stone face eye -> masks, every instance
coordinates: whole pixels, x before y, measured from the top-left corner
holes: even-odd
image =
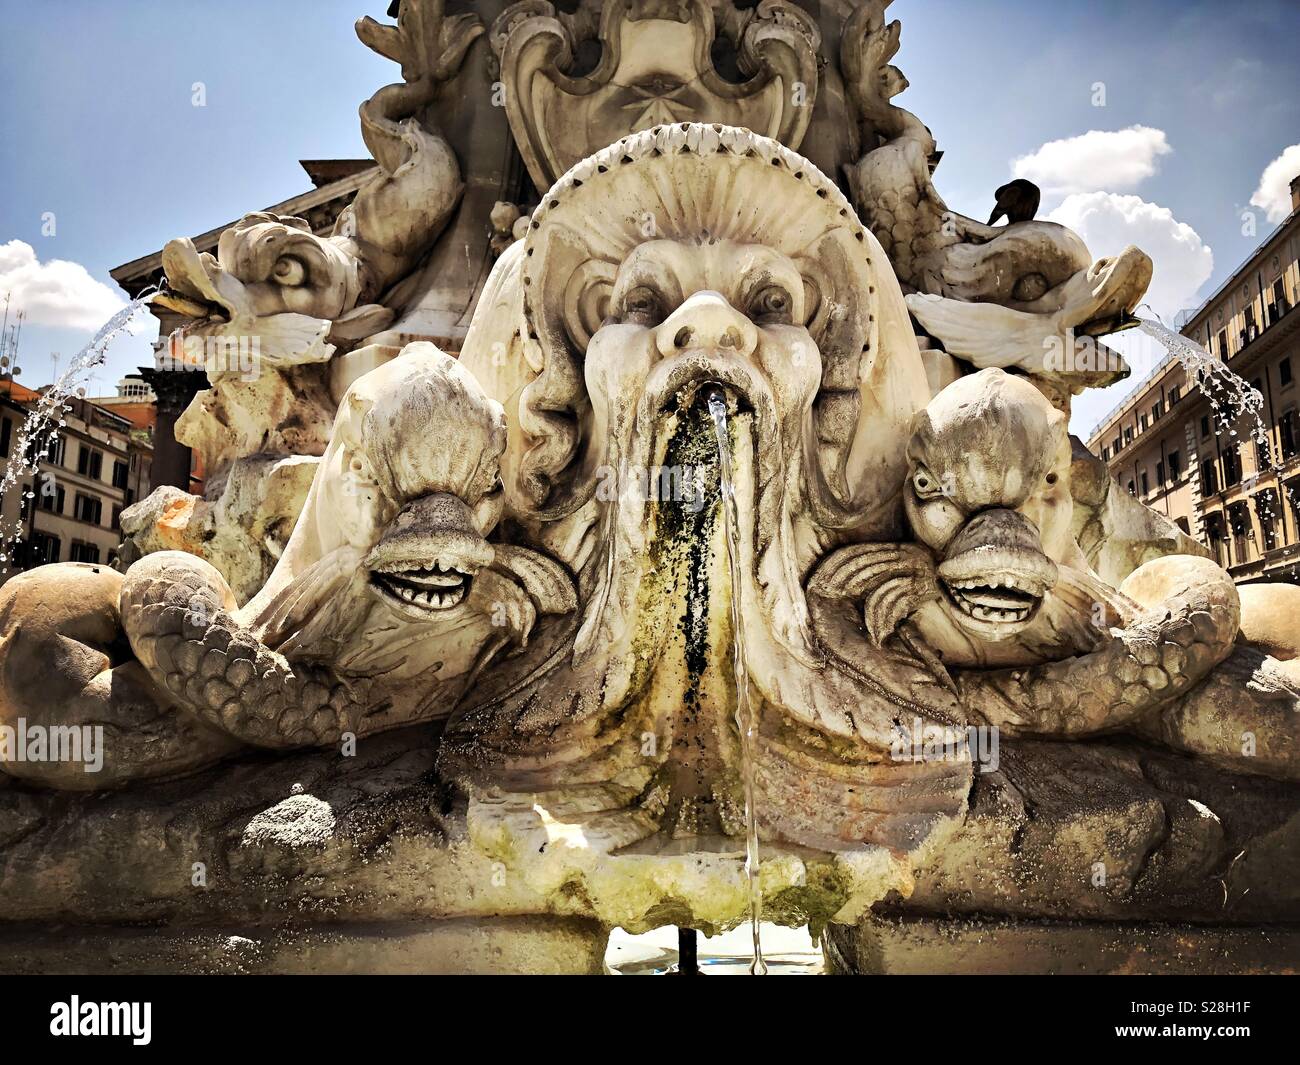
[[[272,275],[278,283],[288,286],[297,286],[303,284],[306,279],[306,270],[302,261],[294,256],[285,255],[280,257],[274,265]]]
[[[749,315],[754,321],[766,324],[792,324],[793,301],[791,295],[784,287],[774,284],[769,284],[760,288],[750,300]]]
[[[621,319],[647,325],[657,324],[663,318],[663,302],[657,291],[648,285],[640,285],[632,289],[623,297]]]

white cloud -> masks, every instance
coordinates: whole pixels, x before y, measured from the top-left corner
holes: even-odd
[[[125,305],[125,299],[107,285],[97,280],[79,263],[56,259],[40,262],[32,246],[18,239],[0,245],[0,302],[10,293],[10,321],[17,310],[26,311],[26,324],[79,329],[95,329]]]
[[[1146,126],[1136,125],[1120,131],[1091,130],[1079,136],[1047,142],[1030,154],[1016,158],[1012,164],[1015,177],[1028,179],[1039,185],[1048,194],[1064,195],[1098,190],[1121,191],[1132,189],[1156,172],[1158,157],[1172,152],[1164,131]]]
[[[1197,291],[1210,277],[1213,269],[1213,252],[1190,225],[1177,220],[1169,209],[1146,201],[1135,195],[1118,195],[1107,191],[1071,194],[1047,217],[1076,231],[1084,239],[1095,258],[1116,254],[1130,244],[1137,245],[1153,259],[1153,280],[1144,301],[1168,323],[1178,311],[1195,303]]]
[[[1300,174],[1300,143],[1285,148],[1279,157],[1270,162],[1263,172],[1257,189],[1250,199],[1250,204],[1265,209],[1268,220],[1272,223],[1279,223],[1291,212],[1292,204],[1289,185],[1292,178]]]

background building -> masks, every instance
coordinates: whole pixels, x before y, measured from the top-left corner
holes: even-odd
[[[7,531],[20,529],[21,540],[10,563],[0,575],[0,581],[17,572],[50,562],[69,561],[113,563],[121,538],[120,511],[149,491],[150,431],[135,427],[131,420],[91,400],[76,397],[68,399],[68,408],[50,446],[48,457],[37,460],[35,473],[26,473],[4,497],[3,510]],[[16,452],[22,427],[30,409],[40,402],[41,394],[7,379],[0,382],[0,459],[5,465],[21,457]],[[28,456],[35,459],[40,443],[32,443]]]
[[[1180,332],[1200,344],[1261,394],[1266,443],[1256,443],[1254,420],[1240,414],[1214,386],[1207,393],[1189,382],[1181,364],[1169,357],[1096,427],[1088,442],[1120,485],[1210,547],[1239,584],[1264,579],[1300,583],[1300,341],[1300,315],[1294,312],[1300,297],[1300,179],[1291,182],[1292,212],[1244,263],[1183,325]]]

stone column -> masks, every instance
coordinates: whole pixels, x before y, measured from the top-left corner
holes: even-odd
[[[174,434],[175,423],[197,393],[209,386],[206,374],[200,370],[165,370],[141,367],[139,371],[156,396],[157,416],[154,431],[151,488],[167,485],[190,491],[191,449],[178,442]]]

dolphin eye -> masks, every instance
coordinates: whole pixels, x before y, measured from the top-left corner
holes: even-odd
[[[284,255],[279,258],[274,265],[272,275],[277,283],[287,286],[298,286],[303,284],[306,278],[306,271],[305,266],[301,260],[294,256]]]
[[[942,494],[942,487],[926,467],[919,467],[913,474],[912,482],[914,490],[918,496],[924,499],[930,499]]]
[[[663,302],[658,292],[649,285],[638,285],[629,291],[622,300],[622,320],[645,325],[655,325],[663,319]]]
[[[792,320],[793,300],[789,292],[782,286],[775,284],[769,284],[760,288],[749,301],[749,317],[754,321],[765,324],[791,324]]]

